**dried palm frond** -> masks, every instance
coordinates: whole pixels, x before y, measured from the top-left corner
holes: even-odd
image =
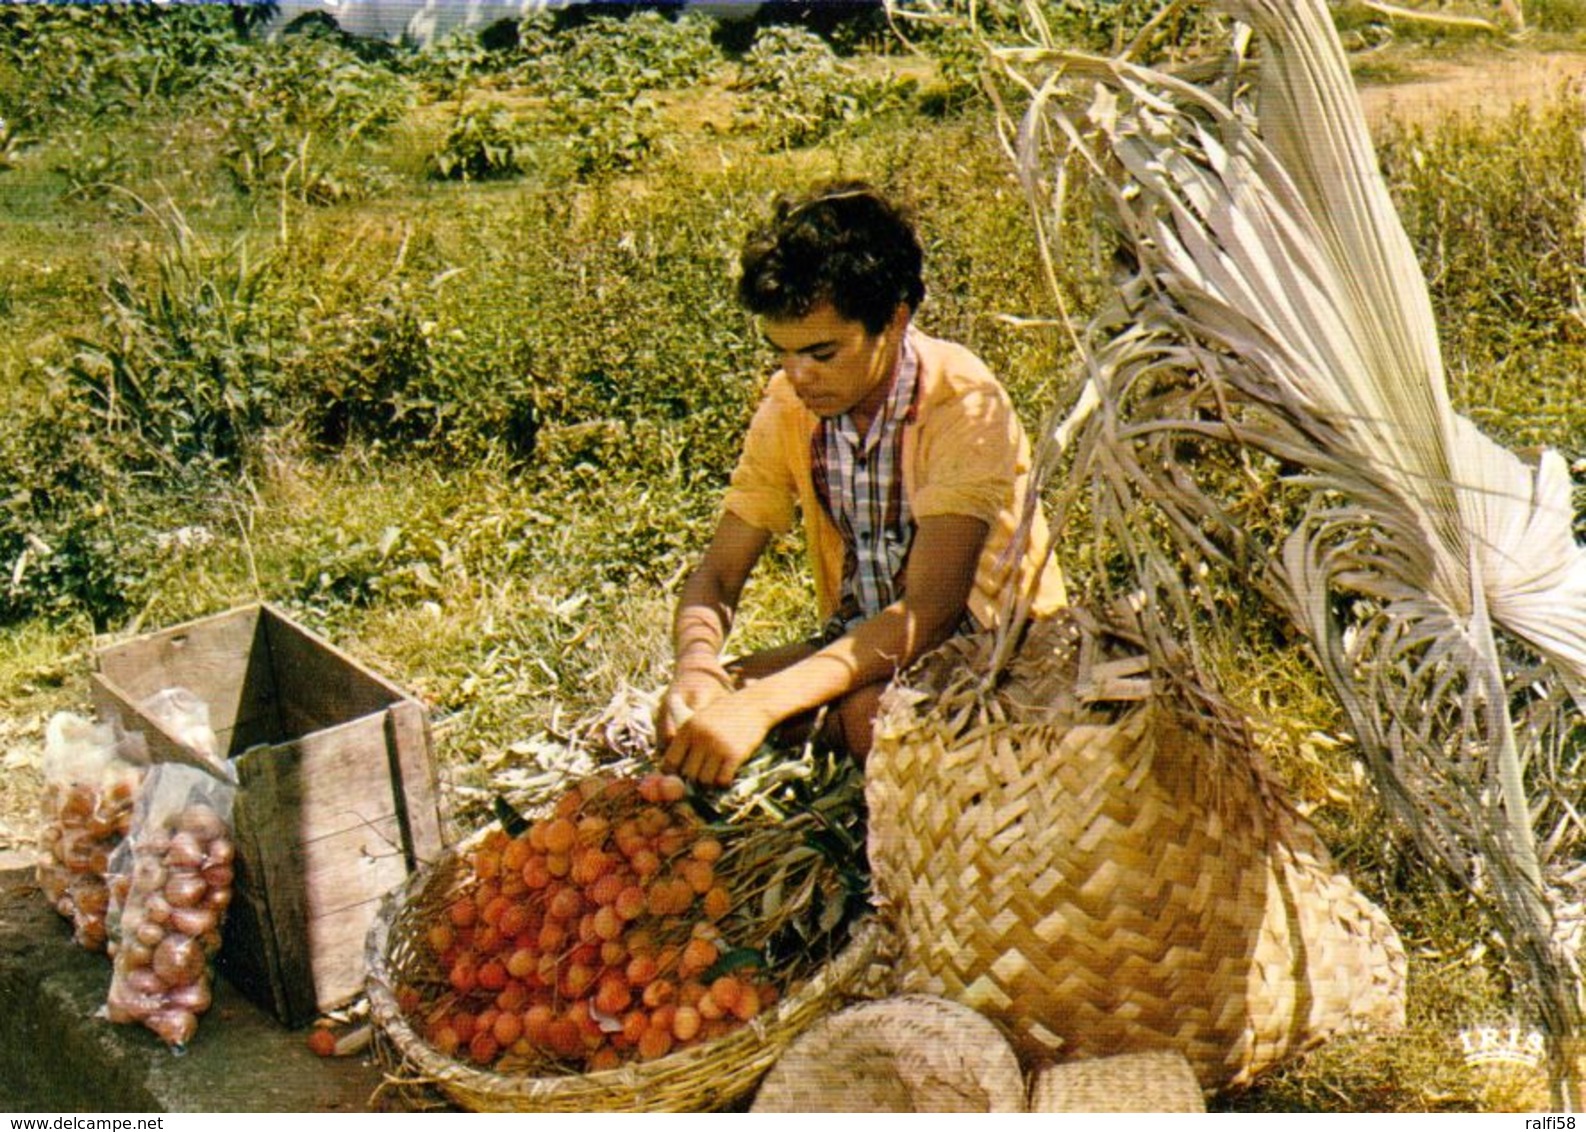
[[[1205,562],[1237,563],[1305,636],[1346,713],[1382,798],[1427,854],[1449,866],[1492,908],[1512,953],[1523,963],[1551,1038],[1557,1100],[1578,1105],[1583,1006],[1575,950],[1559,929],[1557,876],[1581,841],[1572,738],[1586,694],[1586,554],[1573,538],[1567,468],[1553,451],[1530,465],[1490,440],[1451,408],[1428,290],[1382,178],[1327,6],[1319,0],[1222,0],[1219,7],[1256,34],[1261,68],[1252,86],[1231,66],[1215,90],[1124,61],[1071,54],[1051,43],[1005,51],[999,58],[1029,96],[1016,130],[1017,157],[1046,240],[1075,162],[1094,176],[1127,262],[1114,302],[1089,331],[1088,388],[1079,410],[1051,432],[1076,439],[1069,476],[1089,481],[1106,538],[1127,557],[1146,633],[1166,640],[1219,629],[1215,618],[1197,617],[1196,570]],[[1266,460],[1311,501],[1280,547],[1249,528],[1222,484],[1185,459],[1219,449]]]

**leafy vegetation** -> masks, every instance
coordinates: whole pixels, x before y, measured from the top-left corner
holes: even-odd
[[[769,145],[792,147],[811,145],[898,102],[908,85],[896,79],[866,77],[847,61],[839,58],[825,40],[796,26],[768,28],[761,32],[741,62],[737,88],[760,95],[743,107],[744,118],[765,135]]]
[[[1007,380],[1028,422],[1053,405],[1073,361],[1061,326],[1016,322],[1051,314],[1021,191],[990,127],[971,41],[951,25],[906,25],[930,59],[866,37],[837,43],[796,25],[743,26],[738,45],[703,21],[646,14],[560,25],[539,17],[490,42],[462,34],[427,52],[357,45],[317,30],[262,43],[242,37],[219,5],[8,5],[0,13],[0,183],[9,208],[0,240],[0,641],[0,700],[15,717],[82,699],[92,634],[170,623],[260,597],[281,603],[434,704],[446,767],[462,796],[532,758],[532,735],[563,730],[625,685],[653,686],[663,675],[668,604],[707,534],[768,361],[729,284],[739,238],[777,191],[826,175],[865,175],[911,201],[929,242],[925,324],[974,348]],[[1459,403],[1510,444],[1549,443],[1586,458],[1581,299],[1583,105],[1574,99],[1493,124],[1465,119],[1385,130],[1381,158],[1431,280]],[[1426,891],[1360,792],[1332,709],[1282,636],[1252,622],[1249,654],[1226,660],[1234,693],[1270,722],[1279,767],[1351,869],[1419,943],[1413,1035],[1393,1043],[1328,1051],[1237,1102],[1244,1107],[1498,1104],[1454,1064],[1451,1030],[1508,1008],[1502,967],[1475,951],[1468,911]],[[745,650],[812,630],[798,542],[787,540],[751,584],[732,643]],[[1139,35],[1158,5],[1053,5],[1074,41],[1104,50]],[[1082,317],[1107,296],[1105,243],[1075,238],[1056,269],[1073,313]],[[1177,15],[1150,31],[1188,52],[1208,29]],[[1083,582],[1090,548],[1068,543],[1064,561]]]
[[[514,177],[524,171],[522,153],[528,142],[528,132],[503,107],[470,105],[460,110],[441,147],[429,155],[431,171],[440,179],[483,180]]]

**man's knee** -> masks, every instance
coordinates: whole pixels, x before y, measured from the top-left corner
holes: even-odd
[[[875,718],[879,709],[879,701],[886,684],[874,683],[855,690],[834,704],[832,714],[837,730],[836,739],[846,750],[862,763],[868,755],[873,742]]]

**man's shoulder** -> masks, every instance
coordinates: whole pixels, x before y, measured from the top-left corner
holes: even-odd
[[[768,381],[760,397],[760,411],[770,411],[780,418],[801,419],[809,413],[798,397],[784,372],[778,370]]]
[[[980,357],[967,347],[955,341],[934,337],[915,328],[913,341],[920,360],[921,373],[925,383],[925,394],[928,398],[955,400],[973,392],[992,393],[1000,398],[1006,396],[1003,385]]]

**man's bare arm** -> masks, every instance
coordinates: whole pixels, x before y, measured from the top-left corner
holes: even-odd
[[[675,614],[673,632],[675,663],[672,683],[664,696],[657,717],[658,738],[663,745],[672,739],[678,726],[699,707],[731,689],[732,683],[719,660],[745,583],[768,542],[770,534],[728,513],[724,514],[700,563],[684,582]]]
[[[905,597],[810,656],[739,691],[712,700],[679,729],[665,751],[664,764],[702,782],[725,785],[775,724],[833,701],[857,689],[890,679],[897,670],[949,638],[961,619],[988,531],[986,522],[965,516],[945,515],[920,519],[906,570]]]

